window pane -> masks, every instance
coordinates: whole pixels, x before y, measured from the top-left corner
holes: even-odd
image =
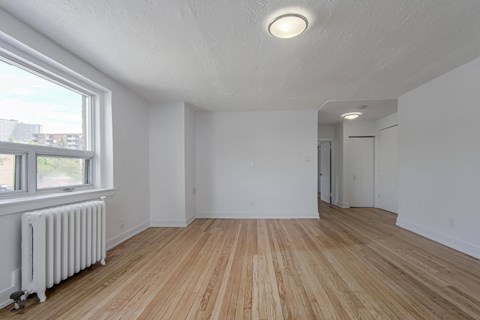
[[[88,135],[90,104],[90,97],[66,88],[20,68],[0,60],[0,141],[8,142],[32,144],[73,149],[89,150],[87,135]]]
[[[21,178],[19,173],[21,164],[21,156],[14,155],[10,154],[0,154],[0,193],[17,190],[21,190]]]
[[[37,156],[37,189],[41,189],[81,185],[88,184],[87,172],[89,164],[89,159],[60,157],[44,156]]]

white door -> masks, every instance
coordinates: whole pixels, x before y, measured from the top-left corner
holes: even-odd
[[[330,153],[331,151],[330,142],[322,142],[320,146],[321,146],[320,164],[320,179],[321,187],[320,185],[321,195],[321,200],[330,203],[331,186],[330,185],[331,180],[330,179]]]
[[[374,137],[363,137],[361,138],[349,138],[348,141],[349,146],[348,151],[347,173],[348,193],[348,203],[350,207],[374,207]]]

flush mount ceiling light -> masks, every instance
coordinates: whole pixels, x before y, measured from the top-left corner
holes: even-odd
[[[286,14],[278,17],[268,26],[268,31],[274,36],[278,38],[286,39],[294,37],[299,35],[307,29],[308,25],[308,20],[304,16],[297,14]]]
[[[351,113],[346,113],[341,115],[341,117],[348,120],[352,120],[357,118],[361,115],[363,114],[360,112],[349,112]]]

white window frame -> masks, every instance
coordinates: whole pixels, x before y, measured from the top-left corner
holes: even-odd
[[[113,159],[111,105],[111,91],[21,43],[12,38],[0,33],[0,55],[2,59],[76,92],[90,97],[90,117],[87,130],[87,135],[89,150],[81,150],[6,142],[0,142],[0,153],[22,155],[23,163],[22,169],[23,173],[22,190],[0,193],[0,215],[8,213],[14,209],[2,209],[6,206],[10,207],[18,203],[45,202],[45,199],[57,199],[54,203],[61,203],[60,198],[73,199],[72,196],[77,195],[78,199],[85,198],[88,193],[94,194],[113,195]],[[88,169],[89,183],[84,185],[37,190],[37,175],[36,171],[37,157],[41,155],[90,159],[90,164]]]
[[[77,86],[65,83],[65,80],[60,78],[56,75],[48,74],[38,69],[35,65],[29,64],[19,61],[12,56],[8,56],[4,53],[0,53],[0,63],[8,63],[23,70],[30,72],[36,76],[47,80],[79,94],[89,97],[89,102],[87,115],[90,115],[85,119],[87,131],[83,133],[86,137],[86,150],[79,150],[57,147],[53,147],[6,142],[0,141],[0,153],[14,154],[25,154],[26,168],[22,167],[22,177],[26,183],[22,189],[9,192],[1,192],[0,197],[7,197],[24,193],[31,195],[39,193],[58,192],[68,192],[93,188],[92,182],[94,177],[92,168],[95,160],[95,155],[94,151],[95,146],[94,142],[95,132],[94,127],[90,124],[94,121],[95,113],[93,106],[95,102],[95,94]],[[37,185],[37,179],[38,175],[37,168],[37,157],[44,156],[62,157],[76,159],[78,158],[88,160],[90,168],[86,168],[89,175],[85,184],[77,185],[69,185],[60,187],[44,188],[40,189]]]

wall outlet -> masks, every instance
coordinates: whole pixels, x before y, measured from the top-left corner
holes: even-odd
[[[125,221],[124,220],[120,220],[120,227],[122,230],[125,226]]]
[[[255,206],[255,201],[250,201],[250,206],[253,207]]]

